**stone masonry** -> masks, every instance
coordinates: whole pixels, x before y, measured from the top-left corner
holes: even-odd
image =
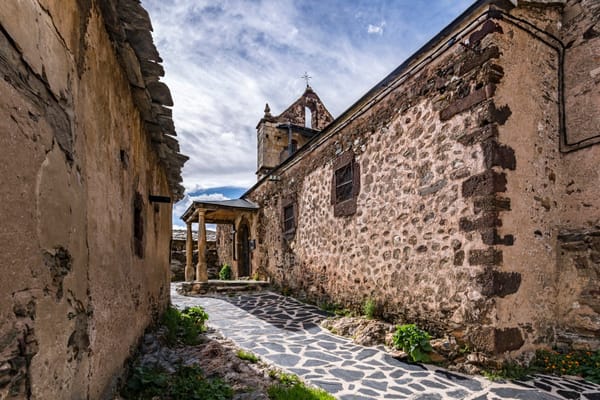
[[[517,356],[554,343],[596,350],[600,324],[596,235],[600,218],[598,162],[600,154],[592,136],[600,134],[600,116],[597,67],[589,58],[600,44],[597,1],[518,2],[480,1],[303,147],[295,155],[271,171],[243,196],[261,206],[252,235],[257,241],[252,268],[264,270],[277,285],[317,302],[336,302],[358,307],[368,298],[375,300],[383,317],[399,322],[415,322],[432,332],[452,334],[475,349],[503,358]],[[352,197],[336,205],[336,173],[342,165],[353,165]],[[288,204],[294,204],[296,216],[293,234],[283,232],[283,213]],[[560,73],[563,60],[565,72],[578,69],[581,81]],[[578,104],[585,104],[586,119],[580,116]],[[592,138],[575,146],[580,134]]]

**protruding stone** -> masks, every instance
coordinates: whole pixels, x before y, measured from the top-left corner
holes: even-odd
[[[165,84],[161,82],[152,82],[148,84],[148,90],[153,101],[160,103],[166,106],[173,106],[173,102],[169,88]]]

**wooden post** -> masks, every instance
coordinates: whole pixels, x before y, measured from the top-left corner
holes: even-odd
[[[186,247],[186,255],[185,278],[185,282],[192,282],[194,279],[193,256],[193,245],[192,226],[192,222],[187,222]]]
[[[198,212],[198,263],[196,267],[196,281],[201,282],[207,282],[208,280],[207,268],[206,255],[206,239],[205,216],[205,210],[200,209]]]

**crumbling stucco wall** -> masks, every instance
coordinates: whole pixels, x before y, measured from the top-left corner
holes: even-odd
[[[354,118],[337,120],[291,162],[274,171],[280,181],[264,179],[246,195],[261,205],[255,237],[259,240],[254,260],[276,283],[319,302],[338,302],[358,306],[368,298],[376,300],[384,316],[399,321],[413,321],[435,332],[452,333],[473,348],[501,356],[515,356],[543,345],[562,343],[587,348],[598,348],[598,212],[598,145],[567,154],[560,145],[559,54],[520,26],[519,17],[539,27],[538,36],[545,31],[558,38],[574,37],[575,50],[564,69],[592,65],[586,57],[596,48],[594,9],[582,4],[572,24],[560,24],[565,13],[559,4],[534,3],[491,13],[440,55],[397,85],[389,81],[390,94],[367,98],[348,113]],[[360,185],[354,214],[335,217],[332,202],[332,184],[335,162],[349,153],[360,167]],[[576,101],[594,105],[598,98],[597,80],[566,81],[565,100],[568,117],[570,96],[584,96]],[[292,238],[282,234],[283,202],[291,199],[297,206],[296,230]],[[580,128],[573,117],[567,130],[589,131],[589,119]],[[466,26],[485,10],[476,10],[462,26]],[[597,107],[591,113],[598,134]]]
[[[132,96],[131,78],[117,58],[115,43],[109,36],[103,15],[95,1],[8,0],[0,8],[0,145],[3,150],[0,165],[0,191],[2,199],[0,237],[0,263],[4,274],[0,287],[0,397],[20,399],[101,399],[110,397],[125,361],[136,347],[138,339],[148,325],[169,303],[169,244],[171,228],[171,205],[149,203],[149,194],[177,197],[179,171],[159,166],[159,155],[140,115],[139,103]],[[115,2],[102,2],[105,7],[115,6]]]

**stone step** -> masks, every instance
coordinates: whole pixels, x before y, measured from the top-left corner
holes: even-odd
[[[177,290],[178,293],[184,295],[201,295],[211,293],[230,293],[244,291],[260,291],[265,288],[269,287],[270,283],[265,281],[252,281],[246,280],[232,281],[210,280],[207,282],[183,282],[178,285]]]

